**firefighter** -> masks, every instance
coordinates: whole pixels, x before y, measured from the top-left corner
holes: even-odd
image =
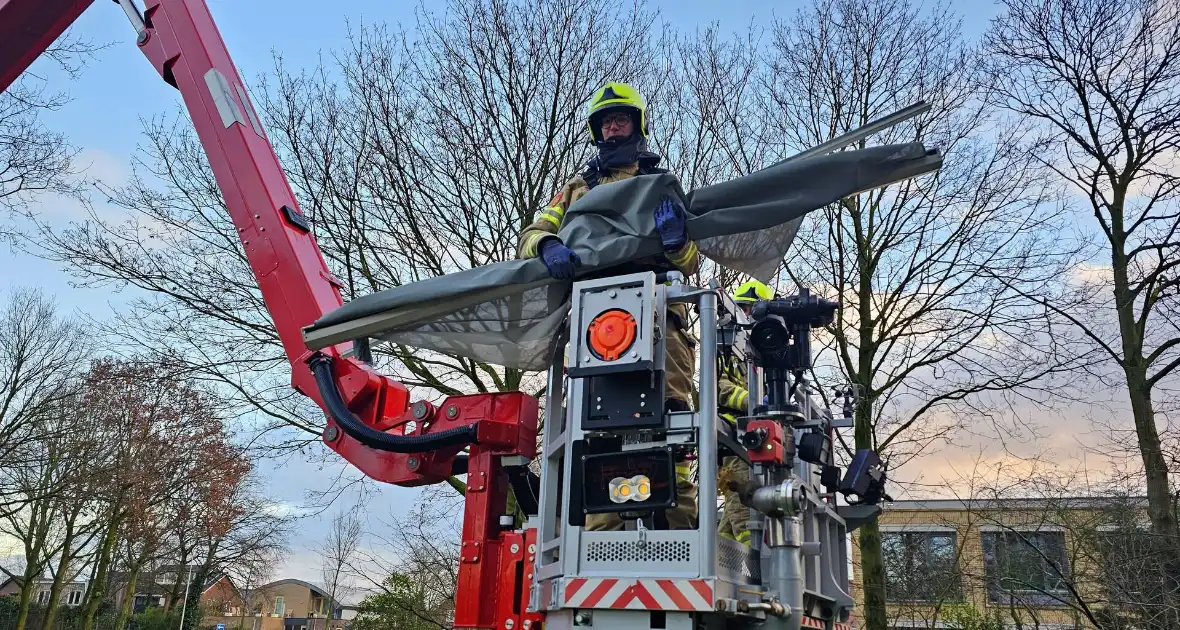
[[[730,481],[745,481],[749,475],[749,466],[738,456],[730,456],[723,459],[718,486],[724,497],[723,514],[718,530],[719,536],[736,541],[746,546],[750,545],[750,534],[746,526],[749,510],[741,501],[737,493],[728,487]],[[735,356],[731,355],[722,360],[718,374],[718,414],[730,423],[736,425],[737,417],[747,415],[748,403],[747,377],[744,364],[740,363]],[[769,286],[755,280],[751,280],[739,286],[732,296],[739,307],[748,314],[750,308],[756,301],[773,299],[773,292]]]
[[[591,99],[587,113],[587,124],[591,139],[598,149],[581,174],[569,180],[520,235],[517,258],[540,257],[554,279],[573,280],[581,259],[556,236],[569,207],[595,186],[623,180],[639,175],[667,173],[658,166],[663,157],[648,150],[649,127],[644,99],[636,89],[626,84],[611,82],[598,89]],[[662,271],[678,270],[686,277],[699,271],[700,257],[696,244],[688,239],[685,209],[668,196],[653,211],[664,254],[600,272],[597,276],[616,275],[649,270]],[[668,307],[667,324],[670,331],[666,341],[666,408],[671,411],[687,411],[692,409],[695,341],[688,327],[687,305],[673,304]],[[697,500],[689,462],[681,461],[676,464],[678,505],[664,513],[670,529],[696,528]],[[599,514],[587,516],[586,528],[590,530],[621,530],[624,524],[617,514]]]

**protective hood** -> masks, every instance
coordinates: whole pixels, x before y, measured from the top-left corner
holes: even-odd
[[[586,172],[582,177],[603,177],[609,174],[609,169],[621,167],[637,163],[648,168],[657,166],[663,157],[648,150],[647,143],[638,132],[634,132],[630,137],[620,141],[604,141],[596,143],[600,153],[586,163]]]
[[[938,170],[943,158],[918,142],[839,152],[783,162],[736,179],[686,192],[672,173],[645,175],[596,187],[568,208],[559,236],[583,261],[578,275],[587,275],[628,262],[663,253],[652,211],[665,194],[679,196],[688,212],[688,234],[705,257],[768,283],[793,240],[802,216],[845,197]],[[305,342],[314,350],[365,336],[512,368],[537,371],[548,367],[552,343],[569,309],[569,283],[551,279],[541,259],[526,259],[496,263],[396,287],[353,300],[305,329]]]

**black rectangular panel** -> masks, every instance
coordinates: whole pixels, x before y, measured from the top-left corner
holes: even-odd
[[[581,429],[585,431],[603,431],[635,428],[639,429],[666,428],[667,421],[664,414],[664,371],[625,373],[594,376],[586,379],[586,403],[583,410]]]
[[[582,456],[581,491],[585,513],[631,512],[664,509],[676,505],[676,481],[672,450],[669,446],[645,450]],[[616,502],[611,499],[610,481],[621,478],[629,480],[638,475],[644,475],[649,482],[649,498],[641,501],[631,500]],[[639,490],[632,482],[630,496],[634,497]]]

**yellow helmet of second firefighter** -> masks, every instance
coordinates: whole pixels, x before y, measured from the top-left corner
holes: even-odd
[[[753,303],[762,300],[772,300],[774,296],[773,290],[767,285],[756,280],[750,280],[740,285],[735,291],[732,297],[737,303]]]
[[[643,97],[638,90],[628,84],[617,82],[609,82],[596,91],[590,101],[587,112],[587,124],[593,143],[602,142],[601,127],[601,119],[608,111],[621,110],[632,112],[635,128],[639,130],[644,140],[648,139],[648,128],[646,114],[646,105]]]

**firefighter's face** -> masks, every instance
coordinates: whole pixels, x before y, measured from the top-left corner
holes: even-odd
[[[616,138],[626,138],[630,136],[633,130],[634,123],[630,114],[623,112],[611,112],[604,116],[602,120],[602,134],[604,139],[609,140]]]

